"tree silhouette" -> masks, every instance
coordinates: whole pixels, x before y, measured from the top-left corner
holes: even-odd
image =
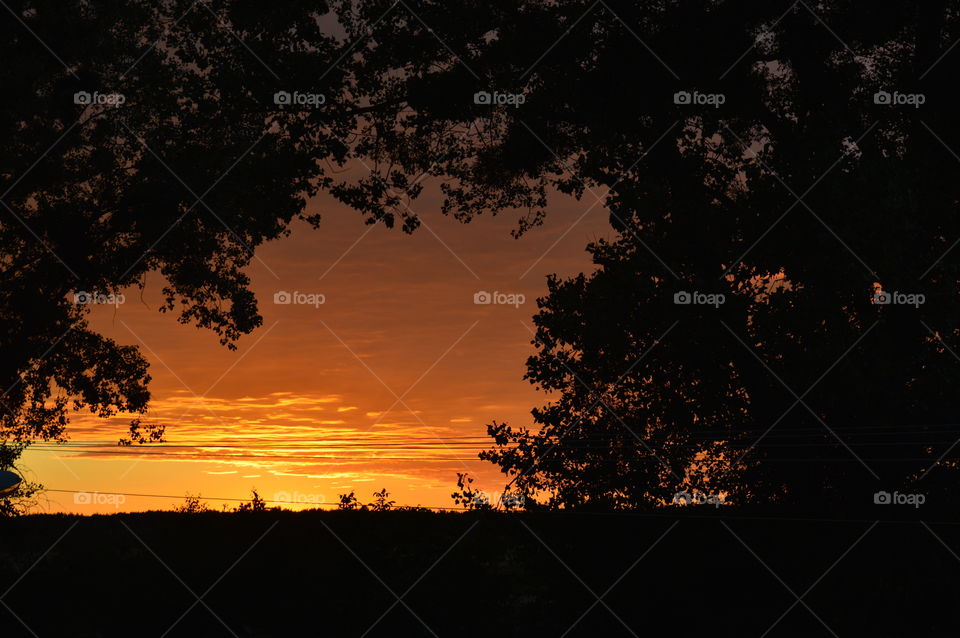
[[[379,491],[373,492],[374,500],[369,506],[370,510],[382,512],[391,510],[395,506],[395,501],[389,499],[390,494],[385,487]]]
[[[174,512],[193,514],[207,512],[211,511],[211,508],[206,503],[201,500],[201,494],[193,495],[187,493],[182,504],[174,508]]]
[[[42,485],[23,478],[23,472],[18,469],[15,464],[25,448],[25,444],[12,444],[5,442],[0,442],[0,470],[13,471],[21,476],[22,480],[13,491],[0,495],[0,518],[16,516],[27,514],[38,505],[38,496],[43,489]]]
[[[357,498],[354,491],[352,491],[347,494],[343,494],[339,495],[338,509],[351,511],[360,510],[365,510],[366,506],[361,503]]]
[[[947,77],[960,61],[944,56],[960,27],[944,6],[897,4],[866,17],[851,4],[811,10],[754,5],[744,17],[741,3],[645,3],[596,19],[599,25],[565,41],[534,74],[553,95],[550,120],[538,120],[539,82],[519,115],[505,108],[503,118],[524,121],[543,144],[571,162],[562,179],[612,188],[606,199],[618,237],[590,245],[597,272],[564,280],[552,276],[535,320],[537,355],[529,359],[527,377],[537,388],[560,394],[557,400],[532,412],[537,429],[488,426],[496,446],[480,456],[499,465],[520,489],[555,507],[632,507],[661,504],[682,487],[728,492],[736,502],[761,499],[866,503],[877,486],[912,483],[946,497],[947,474],[941,466],[920,486],[918,481],[956,437],[955,412],[948,397],[957,379],[957,255],[949,250],[960,233],[956,213],[958,168],[947,141],[960,141]],[[597,81],[607,73],[625,75],[625,46],[635,44],[629,25],[686,83],[665,82],[657,60],[632,60],[630,74],[643,82],[617,83],[617,95],[596,99]],[[720,105],[688,103],[691,91],[724,96]],[[899,107],[884,100],[892,92],[922,97]],[[690,39],[712,54],[690,58]]]
[[[272,507],[268,507],[265,500],[259,495],[256,489],[251,489],[251,502],[241,503],[235,508],[234,512],[264,512],[269,510],[278,511],[282,508],[278,506]]]
[[[324,2],[263,12],[244,3],[147,2],[138,0],[106,9],[83,2],[13,1],[4,8],[13,15],[1,25],[2,50],[19,61],[0,72],[4,89],[0,101],[0,126],[6,142],[0,152],[0,293],[0,440],[63,439],[70,409],[87,409],[103,417],[122,411],[144,414],[149,398],[147,364],[138,347],[122,346],[92,330],[86,320],[90,299],[107,298],[132,285],[144,290],[149,272],[162,277],[163,312],[177,313],[177,321],[213,330],[228,348],[262,323],[245,271],[259,245],[284,235],[295,217],[316,225],[320,217],[304,215],[305,200],[323,188],[346,200],[357,199],[334,177],[357,149],[349,139],[365,110],[350,93],[355,85],[338,35],[321,29],[317,20],[330,12]],[[132,420],[127,443],[153,441],[162,437],[163,424]],[[277,96],[296,91],[324,95],[323,108],[306,107]],[[378,184],[365,208],[386,191]]]
[[[591,245],[597,272],[567,281],[552,278],[536,322],[537,355],[530,360],[528,379],[561,398],[534,413],[535,431],[490,427],[497,447],[488,454],[527,495],[556,506],[624,507],[660,502],[679,486],[728,490],[737,498],[815,498],[844,484],[853,500],[882,481],[918,478],[950,443],[949,431],[929,427],[955,419],[950,393],[957,381],[957,239],[960,125],[954,116],[958,15],[947,2],[819,5],[759,2],[451,2],[393,3],[384,0],[299,3],[265,12],[242,3],[132,2],[110,12],[46,1],[12,3],[2,45],[26,61],[4,69],[0,121],[8,141],[0,155],[0,296],[3,404],[0,441],[62,437],[68,408],[143,412],[149,398],[146,362],[136,348],[120,346],[90,330],[75,293],[115,293],[157,271],[164,279],[164,310],[217,333],[227,347],[261,323],[244,269],[261,243],[282,236],[309,197],[322,189],[361,212],[366,222],[415,229],[419,221],[407,203],[421,194],[425,177],[441,176],[442,211],[466,222],[477,215],[519,210],[518,234],[541,221],[554,190],[607,206],[616,238]],[[874,303],[876,292],[925,295],[922,306]],[[769,429],[771,434],[806,434],[775,450],[750,447]],[[279,91],[324,95],[322,109],[276,99]],[[677,293],[725,296],[723,305],[674,304]],[[129,441],[157,438],[161,428],[133,421]],[[335,172],[358,157],[370,174],[348,180]],[[332,10],[339,28],[319,26]],[[942,466],[926,482],[945,480]]]
[[[467,2],[418,5],[416,20],[406,12],[388,12],[358,64],[374,88],[371,103],[397,106],[368,114],[380,144],[369,147],[413,176],[438,149],[443,149],[444,210],[462,219],[513,207],[528,210],[518,231],[542,219],[546,193],[552,189],[605,203],[618,238],[590,246],[599,271],[567,281],[552,279],[536,320],[537,355],[529,361],[527,379],[561,398],[534,412],[535,430],[492,424],[495,448],[486,453],[526,492],[553,506],[631,507],[662,503],[681,487],[730,492],[734,502],[761,499],[865,503],[876,487],[914,481],[928,491],[942,491],[950,456],[926,479],[927,470],[957,435],[950,393],[957,381],[957,239],[958,127],[952,78],[960,61],[949,53],[960,33],[960,24],[947,3],[888,3],[866,13],[854,2],[812,7],[804,3],[648,2],[625,4],[516,2],[490,8]],[[522,106],[500,105],[471,95],[479,91],[525,96]],[[384,2],[361,3],[359,24],[369,24],[384,8]],[[688,296],[724,302],[682,303]],[[405,70],[402,81],[388,81],[397,68]]]

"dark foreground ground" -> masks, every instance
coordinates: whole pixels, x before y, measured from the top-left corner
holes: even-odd
[[[590,514],[433,514],[414,512],[289,512],[180,514],[164,512],[82,518],[48,514],[0,522],[0,633],[1,637],[188,636],[391,636],[723,636],[956,637],[960,629],[960,524],[941,522],[826,521],[754,520],[749,513],[696,511],[697,517]]]

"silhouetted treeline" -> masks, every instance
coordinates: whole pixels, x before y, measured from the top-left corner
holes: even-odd
[[[920,523],[765,521],[713,517],[680,519],[602,514],[445,515],[402,512],[292,512],[178,514],[156,513],[85,518],[74,526],[71,516],[31,516],[0,524],[0,581],[15,585],[3,598],[15,615],[0,609],[0,630],[6,638],[32,637],[17,618],[38,635],[69,635],[78,638],[139,635],[260,637],[299,634],[394,636],[561,636],[669,634],[679,636],[771,634],[777,636],[846,635],[948,637],[960,630],[954,610],[960,595],[956,579],[949,578],[956,566],[940,539],[952,547],[960,546],[960,530],[954,525],[931,524],[935,536]]]
[[[0,126],[6,142],[0,152],[0,341],[5,410],[0,411],[0,440],[63,437],[69,408],[144,411],[149,400],[147,363],[137,347],[120,345],[88,328],[88,305],[162,272],[166,305],[182,321],[214,330],[227,346],[262,323],[244,270],[258,245],[281,236],[320,189],[359,211],[364,222],[418,228],[409,206],[431,180],[441,183],[442,211],[465,221],[477,215],[519,211],[518,234],[539,223],[557,190],[608,208],[614,237],[589,246],[598,269],[570,280],[551,278],[535,322],[538,353],[528,362],[528,380],[557,393],[525,430],[494,423],[489,454],[532,505],[607,509],[654,506],[681,489],[728,493],[739,501],[862,503],[879,490],[908,490],[950,500],[956,462],[957,305],[960,178],[960,124],[955,116],[960,28],[956,3],[606,2],[307,2],[265,9],[244,3],[136,2],[107,7],[75,2],[12,2],[0,32],[8,63],[0,73]],[[163,428],[133,421],[129,442],[154,440]],[[339,172],[354,159],[372,169],[357,179]]]

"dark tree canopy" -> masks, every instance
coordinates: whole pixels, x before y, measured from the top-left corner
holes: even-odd
[[[0,154],[0,353],[0,388],[5,389],[0,417],[0,441],[63,437],[68,407],[87,408],[103,416],[120,411],[144,412],[149,397],[147,365],[138,348],[122,346],[88,329],[86,305],[74,303],[74,294],[111,294],[129,286],[144,287],[146,274],[155,271],[163,277],[164,310],[175,313],[179,321],[214,330],[227,347],[262,323],[244,270],[259,245],[283,235],[297,216],[317,225],[319,218],[304,218],[305,199],[325,187],[347,201],[357,198],[333,177],[351,155],[363,109],[355,98],[342,40],[320,25],[331,10],[323,1],[266,11],[247,3],[141,2],[8,2],[11,15],[1,26],[6,60],[18,60],[0,70],[0,122],[6,142]],[[321,109],[276,102],[280,91],[322,94],[326,101]],[[161,429],[133,422],[130,440],[153,440]]]
[[[445,210],[463,218],[507,207],[528,209],[527,223],[538,220],[549,188],[606,202],[620,239],[591,246],[599,271],[566,282],[553,279],[536,321],[538,354],[529,361],[529,380],[560,398],[533,413],[538,430],[491,426],[497,447],[485,454],[525,490],[556,506],[633,506],[661,502],[681,487],[728,491],[738,499],[867,501],[873,489],[924,479],[925,490],[944,482],[950,456],[926,479],[925,473],[957,436],[952,391],[957,381],[957,189],[960,162],[951,147],[959,142],[952,80],[960,61],[950,50],[960,34],[953,3],[834,4],[645,2],[641,3],[528,2],[490,7],[472,3],[418,4],[418,20],[401,11],[389,13],[377,31],[389,45],[363,51],[365,69],[384,69],[375,102],[405,104],[395,115],[371,114],[390,154],[420,150],[420,166],[435,152],[421,141],[444,139],[443,172],[455,178],[446,188]],[[474,89],[526,95],[520,107],[471,104]],[[721,307],[674,304],[681,291],[725,295]],[[412,50],[437,54],[431,67],[403,61],[405,41]],[[924,297],[922,306],[876,303],[876,294]],[[370,21],[385,7],[376,2],[366,9]]]
[[[741,499],[818,497],[844,482],[855,500],[867,489],[919,477],[953,441],[949,430],[917,426],[955,422],[957,259],[960,126],[954,115],[960,31],[956,3],[621,2],[322,2],[263,7],[237,2],[116,4],[14,2],[2,29],[6,57],[23,61],[0,70],[0,119],[8,140],[0,157],[0,297],[3,401],[0,440],[62,436],[68,402],[106,415],[118,409],[142,411],[149,397],[143,355],[91,332],[71,294],[142,285],[148,271],[164,276],[167,306],[181,321],[213,329],[228,346],[261,322],[243,270],[260,244],[279,237],[320,188],[360,211],[366,222],[418,227],[408,202],[420,194],[425,176],[442,177],[443,211],[462,220],[508,210],[519,215],[518,233],[542,220],[553,190],[606,204],[617,238],[590,246],[597,272],[565,281],[553,277],[536,319],[538,354],[530,359],[528,379],[560,397],[534,413],[535,430],[490,426],[497,446],[487,453],[529,497],[554,506],[633,507],[662,500],[682,486],[727,490]],[[316,92],[327,98],[320,109],[274,104],[276,91]],[[720,307],[674,304],[680,291],[725,295]],[[75,104],[77,90],[126,96],[121,106]],[[874,303],[876,291],[926,295],[923,306]],[[361,158],[371,173],[353,182],[340,181],[336,171],[352,158]],[[771,426],[770,435],[798,435],[787,448],[750,447]],[[476,103],[480,91],[525,97],[516,105]],[[942,480],[947,468],[938,466],[926,481]],[[134,428],[133,440],[157,434]]]
[[[607,200],[619,239],[590,246],[598,272],[564,281],[552,277],[536,318],[538,354],[529,360],[527,379],[560,398],[533,413],[538,431],[491,425],[497,447],[481,456],[497,463],[522,488],[556,506],[632,507],[662,502],[682,488],[729,492],[737,501],[767,499],[866,503],[875,489],[924,480],[925,491],[946,480],[950,457],[926,479],[926,472],[956,439],[957,333],[957,190],[960,162],[949,146],[959,142],[951,80],[960,59],[946,54],[960,35],[960,26],[947,6],[890,3],[866,12],[855,4],[816,9],[740,3],[643,3],[589,18],[597,25],[573,31],[531,75],[555,91],[543,120],[517,110],[540,140],[570,162],[576,181],[614,190]],[[673,296],[681,291],[725,295],[722,306],[676,304]],[[674,104],[675,90],[723,95],[720,105]],[[876,303],[877,294],[923,294],[923,306]],[[885,103],[881,92],[921,96],[919,106]],[[537,85],[523,108],[535,107],[541,94]],[[640,38],[660,59],[644,52]]]

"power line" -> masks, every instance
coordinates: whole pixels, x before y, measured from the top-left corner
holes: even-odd
[[[637,517],[642,518],[737,520],[851,523],[870,523],[877,522],[897,524],[916,524],[920,521],[888,519],[844,519],[817,517],[757,516],[741,514],[729,515],[714,515],[680,513],[680,510],[692,509],[696,506],[680,506],[676,507],[662,507],[663,512],[621,511],[597,512],[574,510],[545,510],[523,511],[527,514],[565,516]],[[47,492],[86,494],[118,495],[147,498],[183,499],[187,496],[152,494],[147,494],[89,490],[46,489]],[[395,505],[391,509],[417,508],[434,511],[459,512],[477,511],[464,507],[455,507]],[[340,502],[305,503],[297,501],[275,500],[263,499],[264,503],[272,503],[306,505],[340,505]],[[238,502],[250,502],[251,498],[219,497],[205,497],[198,495],[199,500]],[[933,525],[960,525],[959,521],[927,521]]]
[[[494,441],[487,435],[452,435],[444,437],[417,437],[398,435],[378,435],[374,436],[338,436],[324,440],[323,446],[349,445],[378,447],[412,445],[434,446],[439,445],[469,445],[473,443],[492,445]],[[883,436],[895,434],[948,434],[960,431],[960,424],[889,424],[885,425],[858,426],[842,425],[834,427],[849,436],[872,435]],[[180,439],[176,442],[149,443],[144,446],[157,447],[187,446],[208,447],[274,447],[317,446],[316,440],[296,440],[280,443],[255,439],[203,440]],[[648,439],[668,437],[675,432],[687,436],[719,437],[732,435],[747,435],[766,430],[762,428],[737,429],[719,427],[709,428],[666,430],[661,429],[648,435]],[[816,424],[809,426],[781,426],[770,432],[767,437],[798,437],[824,434],[822,426]],[[117,441],[99,440],[82,440],[57,443],[68,446],[96,445],[115,446]],[[621,434],[609,431],[589,432],[587,439],[621,438]]]
[[[32,448],[39,452],[68,453],[74,453],[81,456],[92,455],[137,456],[155,456],[170,459],[193,459],[197,458],[225,460],[236,459],[260,459],[278,461],[336,461],[340,460],[361,461],[378,461],[383,460],[404,461],[435,462],[456,461],[460,458],[455,455],[417,456],[379,456],[372,453],[368,456],[355,456],[333,455],[327,456],[313,455],[241,454],[186,453],[145,452],[102,450],[66,450],[55,448],[39,448]]]
[[[170,459],[214,459],[218,460],[245,459],[261,459],[281,462],[288,461],[399,461],[440,462],[460,460],[462,456],[450,454],[387,456],[378,453],[379,449],[371,448],[366,455],[345,455],[321,447],[316,454],[259,454],[253,453],[241,454],[229,452],[221,453],[203,450],[202,446],[197,446],[195,451],[190,451],[195,446],[175,446],[173,452],[162,451],[162,447],[154,451],[139,451],[135,449],[108,449],[34,446],[28,449],[37,452],[72,454],[79,456],[102,455],[108,456],[143,457],[155,456]],[[811,443],[779,443],[764,441],[753,447],[770,450],[822,448],[839,449],[841,444],[833,442]],[[953,443],[949,440],[927,440],[922,441],[866,442],[850,442],[855,446],[862,448],[916,446],[934,446]],[[562,448],[567,451],[590,453],[609,451],[609,447],[601,444],[589,445],[564,442]],[[929,457],[895,457],[867,459],[882,462],[911,461],[930,461]],[[632,458],[648,458],[656,455],[641,451]],[[808,459],[788,459],[793,460],[834,460],[821,457],[813,457]],[[475,448],[458,448],[467,452],[482,451]],[[789,460],[779,459],[775,456],[767,456],[767,460]],[[429,451],[421,449],[406,448],[412,451]],[[255,446],[250,452],[257,451]]]
[[[46,492],[68,493],[90,495],[119,495],[132,497],[153,498],[174,499],[183,500],[190,495],[173,495],[130,493],[114,491],[84,490],[44,489]],[[262,499],[264,503],[270,503],[304,505],[340,505],[340,502],[314,502]],[[236,502],[250,503],[252,498],[220,497],[210,497],[198,495],[198,499],[202,500]],[[393,506],[397,507],[414,507],[442,511],[466,511],[467,508],[418,506]]]
[[[478,446],[488,447],[496,444],[490,438],[473,441],[443,441],[411,442],[371,441],[352,443],[325,440],[292,442],[266,442],[222,443],[207,441],[190,442],[186,441],[150,443],[137,446],[119,446],[114,442],[96,441],[38,442],[27,448],[42,446],[62,448],[94,448],[103,447],[132,449],[196,448],[213,449],[275,449],[279,450],[318,449],[349,449],[364,450],[395,449],[474,448]],[[926,439],[917,441],[915,437],[949,437],[939,442],[952,442],[955,433],[960,430],[947,431],[907,432],[877,432],[843,431],[849,438],[912,435],[914,439],[895,439],[891,441],[879,441],[875,443],[927,443]],[[619,441],[626,437],[612,434],[592,435],[564,441],[571,446],[601,445]],[[827,431],[822,431],[805,434],[783,434],[771,433],[763,439],[799,439],[803,438],[828,439]],[[667,437],[648,436],[647,441],[671,440]],[[731,442],[730,438],[723,439],[720,432],[710,437]],[[795,443],[800,446],[807,443]]]
[[[29,447],[52,446],[65,449],[74,448],[124,447],[132,449],[197,448],[214,449],[269,449],[286,450],[309,449],[407,449],[462,448],[488,447],[496,444],[490,440],[481,440],[474,442],[456,441],[452,442],[438,441],[420,443],[402,442],[383,442],[345,443],[324,441],[318,441],[291,443],[261,443],[257,442],[243,443],[187,442],[181,441],[175,442],[150,443],[139,446],[119,446],[114,442],[86,441],[73,441],[61,443],[39,442]],[[958,430],[935,432],[890,432],[880,433],[858,432],[844,432],[849,438],[864,437],[884,437],[906,435],[934,437],[949,437],[939,442],[952,442]],[[571,446],[600,445],[621,440],[628,437],[612,436],[589,436],[565,441]],[[770,439],[829,438],[826,431],[808,434],[776,435],[772,432],[764,440]],[[891,443],[901,443],[928,442],[904,439],[894,439]],[[647,437],[647,441],[670,440],[663,437]],[[719,440],[729,440],[718,436],[713,436]]]

